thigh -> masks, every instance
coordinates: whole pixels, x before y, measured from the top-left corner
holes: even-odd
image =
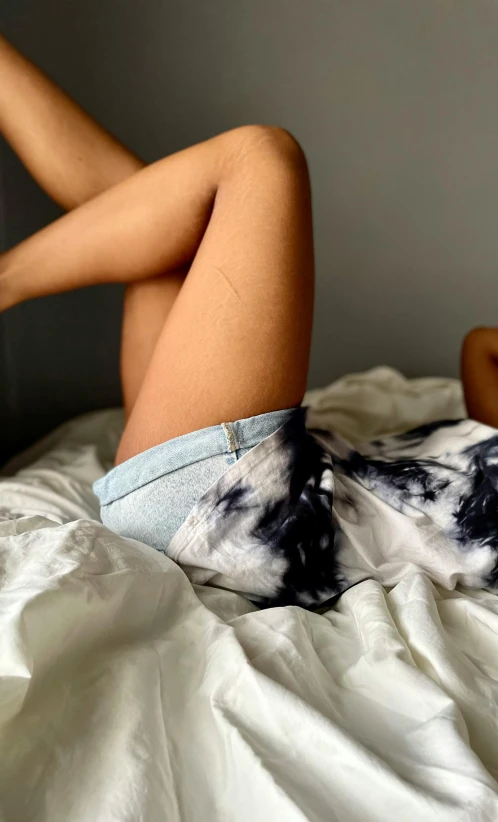
[[[235,153],[220,179],[210,220],[184,284],[164,324],[128,422],[118,453],[118,463],[159,443],[197,429],[300,404],[305,391],[309,356],[313,303],[313,253],[310,187],[304,154],[287,132],[262,130],[261,139]]]
[[[121,342],[121,381],[125,419],[129,418],[143,382],[148,365],[165,322],[184,283],[188,269],[180,269],[163,276],[136,281],[127,285],[124,297]]]

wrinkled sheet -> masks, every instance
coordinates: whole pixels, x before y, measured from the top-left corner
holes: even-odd
[[[258,820],[498,820],[498,597],[487,591],[443,590],[414,568],[389,590],[370,578],[347,590],[332,609],[321,615],[293,607],[259,610],[237,594],[191,584],[178,565],[147,546],[118,537],[98,523],[98,506],[90,486],[110,465],[121,427],[121,413],[112,411],[75,420],[11,464],[0,484],[0,812],[1,820],[145,820]],[[459,385],[454,381],[408,381],[386,368],[346,379],[308,398],[320,428],[330,427],[352,440],[384,435],[439,418],[459,418],[463,412]]]

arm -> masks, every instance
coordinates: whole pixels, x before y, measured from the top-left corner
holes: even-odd
[[[467,410],[470,417],[498,429],[498,328],[476,328],[469,332],[463,342],[461,357],[461,373]]]

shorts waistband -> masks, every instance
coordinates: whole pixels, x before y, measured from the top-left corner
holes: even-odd
[[[117,466],[101,479],[94,483],[93,490],[99,498],[101,505],[105,505],[162,476],[185,466],[220,454],[234,452],[244,449],[251,448],[276,430],[298,412],[301,408],[290,408],[266,413],[232,422],[223,423],[188,433],[153,447],[129,459]]]

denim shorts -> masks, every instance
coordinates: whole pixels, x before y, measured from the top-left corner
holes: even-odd
[[[173,536],[187,518],[190,512],[205,493],[228,469],[231,465],[287,422],[295,414],[295,409],[285,409],[198,430],[157,445],[120,464],[93,485],[93,489],[101,504],[102,523],[120,535],[139,540],[165,553]]]

